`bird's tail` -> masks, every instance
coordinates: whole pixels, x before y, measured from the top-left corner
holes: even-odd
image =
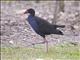
[[[63,28],[66,26],[64,25],[55,25],[54,24],[55,28],[60,28],[58,27]]]
[[[53,34],[64,35],[63,32],[57,29],[53,30],[51,33]]]
[[[59,25],[61,26],[57,26],[63,28],[66,26],[64,25]]]

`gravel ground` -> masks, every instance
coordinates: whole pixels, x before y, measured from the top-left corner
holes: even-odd
[[[24,46],[22,47],[30,45],[31,43],[35,43],[38,42],[43,41],[43,38],[36,34],[30,26],[26,20],[26,15],[22,16],[18,14],[16,14],[16,12],[23,9],[34,8],[36,11],[36,15],[43,18],[44,19],[45,19],[51,23],[54,17],[53,14],[54,14],[55,6],[55,1],[40,1],[40,3],[36,3],[35,1],[10,1],[12,2],[8,1],[3,1],[5,2],[1,2],[1,35],[0,33],[1,37],[1,46],[3,47],[10,46],[17,47],[21,46],[19,47]],[[65,2],[65,12],[63,13],[64,12],[60,12],[58,15],[59,17],[57,21],[57,24],[63,24],[67,27],[63,28],[65,29],[61,29],[59,30],[63,31],[64,35],[62,36],[51,34],[53,35],[48,35],[46,38],[49,42],[50,40],[49,44],[53,46],[53,45],[58,44],[64,43],[67,42],[76,42],[80,43],[80,1],[79,3],[79,7],[77,7],[70,4],[74,3],[70,1],[66,1],[68,2]]]

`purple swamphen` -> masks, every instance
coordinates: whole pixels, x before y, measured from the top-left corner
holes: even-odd
[[[35,16],[35,12],[34,9],[31,8],[27,10],[24,12],[24,14],[29,13],[28,20],[29,23],[35,32],[44,38],[44,42],[42,42],[46,44],[46,51],[48,51],[48,42],[45,38],[45,35],[54,34],[63,35],[63,34],[60,30],[56,29],[59,27],[64,28],[66,26],[62,25],[55,25],[51,24],[43,19],[39,17]]]

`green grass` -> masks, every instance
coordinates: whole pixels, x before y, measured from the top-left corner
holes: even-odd
[[[32,48],[20,47],[10,48],[12,47],[8,48],[10,47],[2,48],[1,49],[1,60],[35,60],[39,59],[46,60],[80,60],[80,50],[79,52],[80,48],[77,44],[76,46],[65,44],[66,45],[62,45],[51,47],[50,46],[48,53],[45,53],[43,48],[40,48],[40,45],[39,47],[37,46],[36,48]]]

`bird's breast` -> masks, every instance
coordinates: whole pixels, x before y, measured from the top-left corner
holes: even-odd
[[[31,26],[35,31],[38,30],[38,25],[36,21],[35,22],[35,18],[32,17],[28,17],[28,21]]]

